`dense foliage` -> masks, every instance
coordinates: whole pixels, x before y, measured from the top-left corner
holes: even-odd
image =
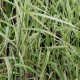
[[[80,0],[0,0],[0,80],[46,80],[80,80]]]

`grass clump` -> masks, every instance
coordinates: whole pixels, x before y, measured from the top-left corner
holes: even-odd
[[[80,1],[78,0],[32,0],[1,0],[0,3],[0,80],[46,80],[80,80]]]

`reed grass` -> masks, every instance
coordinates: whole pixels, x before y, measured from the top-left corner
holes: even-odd
[[[0,80],[80,80],[80,1],[78,0],[0,0]]]

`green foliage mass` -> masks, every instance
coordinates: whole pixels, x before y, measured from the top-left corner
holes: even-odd
[[[0,80],[80,80],[80,0],[0,0]]]

